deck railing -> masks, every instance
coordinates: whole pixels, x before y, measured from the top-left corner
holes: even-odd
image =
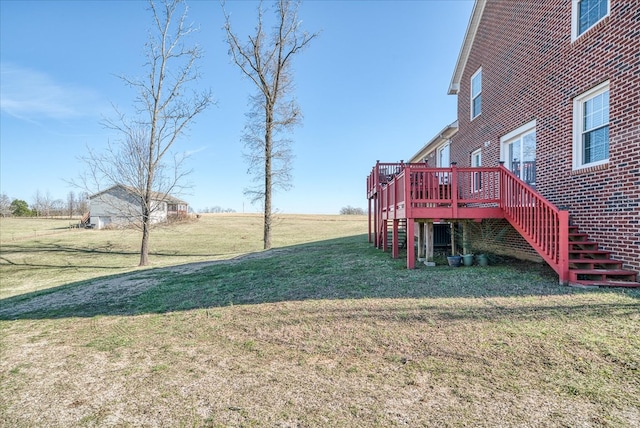
[[[374,221],[379,231],[383,221],[405,218],[420,218],[425,216],[425,209],[442,212],[442,207],[446,207],[451,220],[458,218],[458,210],[475,208],[477,212],[484,208],[500,209],[503,215],[511,224],[559,275],[562,283],[568,282],[568,212],[560,210],[502,165],[498,167],[459,168],[455,164],[447,168],[435,168],[422,164],[387,164],[377,163],[367,181],[367,190],[369,198],[376,199],[376,211]]]
[[[370,175],[367,180],[369,198],[377,194],[380,212],[385,213],[395,212],[399,209],[405,209],[404,213],[409,217],[412,209],[440,206],[459,207],[457,206],[498,207],[500,200],[500,175],[499,168],[459,168],[455,166],[447,168],[434,168],[421,164],[379,164]]]
[[[398,163],[383,163],[377,162],[371,173],[367,178],[367,191],[369,196],[373,194],[380,185],[385,185],[393,180],[397,174],[403,170],[405,165],[402,162]]]

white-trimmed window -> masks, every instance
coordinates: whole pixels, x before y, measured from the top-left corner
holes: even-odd
[[[573,168],[578,169],[607,163],[609,159],[609,82],[607,81],[574,99],[574,120],[573,135],[574,139],[573,156]]]
[[[437,150],[437,166],[440,167],[449,167],[450,165],[450,143],[448,142],[440,146]]]
[[[441,168],[445,168],[450,167],[450,142],[448,141],[437,149],[437,166]],[[449,172],[445,173],[439,173],[439,180],[441,184],[445,184],[449,183]]]
[[[610,9],[610,0],[572,0],[572,40],[576,39],[590,28],[609,15]]]
[[[477,149],[471,153],[471,167],[481,167],[482,163],[481,159],[482,151],[481,149]],[[473,183],[472,184],[472,189],[476,192],[482,189],[482,176],[481,172],[474,172],[472,176]]]
[[[471,119],[475,118],[481,114],[482,106],[482,67],[475,72],[471,78],[471,92],[470,90],[471,98],[470,102],[471,110]]]
[[[505,162],[505,166],[523,181],[535,188],[536,184],[536,119],[526,124],[525,124],[500,138],[501,146],[501,160]]]

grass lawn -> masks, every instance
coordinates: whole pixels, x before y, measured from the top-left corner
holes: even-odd
[[[405,269],[404,257],[395,261],[366,242],[366,218],[333,216],[282,216],[274,235],[275,250],[260,251],[261,218],[253,215],[218,215],[152,232],[152,269],[136,269],[138,234],[118,231],[80,231],[6,239],[10,225],[2,218],[0,302],[0,427],[126,426],[340,426],[353,427],[424,426],[484,426],[619,427],[640,426],[640,290],[580,289],[558,286],[555,273],[543,265],[507,261],[487,267]]]

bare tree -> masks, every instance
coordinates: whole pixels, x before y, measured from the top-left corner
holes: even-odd
[[[77,196],[75,213],[79,215],[83,215],[88,212],[89,208],[88,202],[89,198],[89,196],[87,192],[82,192],[77,195]]]
[[[146,47],[146,78],[140,79],[121,76],[122,81],[139,92],[135,102],[136,112],[135,117],[129,118],[116,109],[117,119],[105,121],[105,126],[120,133],[123,138],[108,147],[102,154],[91,151],[83,158],[90,170],[83,179],[85,190],[92,187],[96,190],[121,184],[131,191],[140,208],[136,213],[142,232],[139,266],[149,265],[149,238],[153,211],[159,207],[157,200],[181,187],[181,179],[187,174],[182,167],[185,156],[173,154],[172,162],[167,161],[171,154],[170,149],[197,115],[213,102],[210,90],[201,92],[189,91],[189,85],[194,83],[201,77],[196,64],[203,55],[198,45],[187,47],[183,41],[196,30],[186,22],[187,8],[183,0],[163,0],[159,3],[149,0],[153,22]],[[87,177],[94,186],[87,186]]]
[[[50,215],[58,217],[63,216],[64,216],[65,212],[65,201],[61,199],[56,199],[51,201]]]
[[[32,198],[32,202],[31,206],[33,211],[34,211],[36,216],[42,216],[45,210],[45,206],[44,197],[40,190],[38,188]]]
[[[11,205],[11,201],[9,197],[5,194],[3,193],[4,194],[0,194],[0,216],[4,217],[7,216],[11,215],[11,211],[10,207]]]
[[[230,55],[243,74],[255,84],[257,93],[250,98],[251,110],[247,115],[248,119],[243,140],[248,151],[245,155],[249,164],[249,171],[260,185],[246,191],[253,202],[262,201],[264,210],[264,249],[271,248],[272,204],[272,192],[274,188],[285,190],[291,187],[292,141],[284,136],[301,120],[301,112],[293,97],[293,85],[292,58],[309,44],[319,33],[310,34],[302,31],[297,14],[300,1],[280,0],[275,3],[276,23],[271,34],[267,35],[264,29],[264,10],[261,2],[258,8],[258,21],[255,35],[249,35],[246,44],[232,31],[229,13],[222,6],[225,17],[225,26]]]
[[[75,194],[73,191],[69,191],[68,196],[67,194],[66,208],[67,214],[70,220],[72,218],[76,209],[77,204]]]
[[[37,189],[33,197],[33,201],[32,206],[36,213],[36,216],[41,217],[50,217],[53,208],[53,204],[54,200],[49,190],[44,193]]]

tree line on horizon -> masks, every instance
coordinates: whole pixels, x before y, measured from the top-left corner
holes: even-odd
[[[71,218],[75,216],[83,216],[89,209],[89,205],[88,194],[85,192],[76,194],[73,190],[68,193],[66,199],[57,199],[51,196],[50,192],[43,192],[37,190],[30,205],[25,199],[11,198],[5,194],[0,194],[0,216],[5,217],[13,216],[18,217],[66,217]]]
[[[38,189],[29,204],[25,199],[11,198],[6,194],[0,194],[0,216],[5,217],[66,217],[71,218],[85,215],[89,210],[89,196],[86,192],[78,193],[71,191],[67,194],[66,200],[52,197],[50,192],[42,192]],[[215,205],[196,210],[199,213],[235,213],[236,210]]]
[[[85,192],[77,194],[71,190],[67,195],[66,200],[60,199],[54,199],[48,191],[44,193],[38,189],[32,199],[31,205],[23,199],[11,198],[5,194],[0,194],[0,217],[66,217],[71,218],[84,215],[89,211],[89,195]],[[207,207],[197,210],[198,213],[236,213],[237,211],[231,208],[225,208],[216,205],[216,206]],[[359,207],[347,206],[340,208],[339,215],[366,215],[365,210]]]

